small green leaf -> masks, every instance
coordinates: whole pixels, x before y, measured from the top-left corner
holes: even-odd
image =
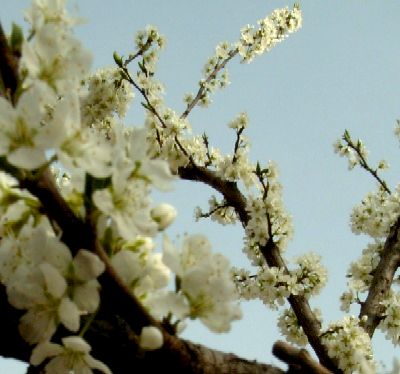
[[[115,53],[114,51],[113,56],[115,62],[119,67],[123,67],[123,63],[122,58],[116,51]]]
[[[22,44],[24,40],[24,38],[23,31],[21,27],[15,23],[12,23],[12,28],[10,38],[10,46],[12,50],[14,55],[19,55],[21,52]]]

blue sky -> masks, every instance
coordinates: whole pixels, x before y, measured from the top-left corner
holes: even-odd
[[[285,255],[289,258],[311,250],[321,254],[329,273],[328,285],[319,297],[312,300],[312,305],[321,308],[325,323],[341,318],[338,299],[346,284],[345,274],[349,263],[357,257],[367,242],[367,238],[353,235],[349,227],[350,210],[375,184],[371,177],[359,170],[348,172],[346,162],[333,153],[332,143],[348,128],[353,136],[362,138],[371,152],[371,160],[376,162],[382,158],[389,160],[391,168],[384,176],[391,186],[396,186],[400,172],[398,141],[392,136],[395,120],[400,117],[400,46],[398,42],[400,3],[394,0],[371,0],[323,1],[305,0],[300,2],[303,13],[303,28],[268,53],[246,66],[234,60],[229,68],[232,83],[227,89],[216,94],[210,109],[195,109],[190,120],[196,133],[208,132],[212,144],[228,152],[233,148],[234,134],[225,125],[241,111],[248,111],[250,124],[247,134],[253,143],[251,158],[266,163],[270,158],[278,163],[284,190],[285,205],[293,216],[296,234]],[[113,65],[112,52],[127,54],[132,51],[134,33],[148,24],[156,25],[167,38],[167,45],[160,57],[158,78],[165,83],[167,104],[179,112],[183,109],[182,95],[196,90],[202,67],[219,41],[236,41],[241,27],[264,17],[275,8],[294,4],[279,0],[224,0],[210,1],[148,0],[144,1],[116,0],[112,2],[96,0],[83,0],[70,3],[87,22],[77,28],[77,34],[94,55],[94,68]],[[244,319],[234,324],[231,334],[214,335],[195,322],[183,336],[207,345],[253,359],[276,363],[270,352],[273,343],[280,337],[275,325],[277,314],[269,311],[259,301],[243,304]],[[215,249],[228,255],[235,266],[248,266],[241,252],[243,232],[240,227],[221,227],[205,221],[194,225],[193,208],[198,205],[205,207],[211,191],[202,186],[184,182],[176,185],[175,193],[156,197],[176,204],[179,214],[170,235],[204,232],[209,236]],[[22,23],[22,12],[29,2],[20,0],[2,0],[1,22],[8,31],[12,20]],[[389,363],[396,354],[395,349],[378,335],[374,345],[377,358]],[[141,126],[143,117],[137,96],[125,123]],[[20,366],[10,365],[0,361],[0,371],[15,374],[24,373]]]

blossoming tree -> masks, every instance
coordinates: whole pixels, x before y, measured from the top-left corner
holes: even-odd
[[[395,273],[399,264],[399,191],[392,192],[378,172],[387,166],[383,161],[373,168],[368,162],[365,147],[347,132],[334,146],[339,155],[348,157],[350,167],[361,166],[379,182],[377,191],[368,195],[354,210],[352,216],[352,231],[366,233],[373,239],[358,261],[349,266],[349,289],[342,296],[342,310],[348,312],[351,304],[360,304],[359,316],[348,316],[323,328],[320,311],[311,309],[309,299],[318,293],[326,282],[326,271],[315,253],[307,253],[290,264],[283,254],[293,232],[290,216],[284,208],[276,165],[271,162],[265,165],[249,160],[249,144],[244,134],[248,123],[247,114],[241,113],[228,124],[236,137],[231,154],[224,154],[210,144],[206,135],[191,135],[189,117],[195,107],[208,105],[213,92],[228,85],[227,64],[236,57],[247,63],[264,53],[302,26],[299,6],[277,10],[253,26],[244,26],[236,43],[220,43],[205,66],[197,92],[185,96],[186,109],[178,114],[163,101],[163,85],[155,78],[158,51],[164,47],[164,39],[153,26],[136,34],[136,49],[124,57],[114,53],[115,67],[91,72],[91,56],[71,32],[76,21],[66,12],[65,1],[35,0],[26,14],[30,29],[26,37],[16,24],[8,37],[0,27],[0,233],[0,309],[2,333],[0,354],[30,363],[29,373],[90,373],[93,369],[104,373],[153,372],[169,369],[173,372],[213,373],[281,373],[281,369],[210,349],[179,338],[187,319],[199,319],[211,332],[222,333],[229,331],[232,323],[241,317],[239,299],[261,299],[267,307],[281,310],[277,325],[289,343],[276,342],[273,353],[288,365],[290,372],[325,373],[373,373],[375,368],[370,341],[376,329],[380,328],[395,345],[399,340],[399,298],[396,288]],[[250,262],[247,269],[234,268],[226,257],[213,251],[207,238],[202,235],[188,235],[180,242],[171,241],[167,230],[178,212],[169,204],[152,202],[151,191],[171,189],[181,179],[206,184],[220,195],[209,200],[209,211],[196,210],[196,218],[209,218],[223,225],[239,222],[243,228],[246,254]],[[124,115],[135,94],[147,116],[142,128],[133,128],[123,124]],[[315,354],[316,360],[303,348],[308,344]],[[158,236],[162,238],[161,249],[156,245]]]

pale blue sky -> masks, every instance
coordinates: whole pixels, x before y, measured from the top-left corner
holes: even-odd
[[[400,117],[400,45],[397,38],[400,33],[400,2],[394,0],[378,1],[367,0],[325,1],[306,0],[300,1],[304,19],[303,28],[267,54],[247,66],[234,61],[229,67],[232,84],[223,92],[219,92],[213,97],[214,103],[209,109],[195,109],[191,121],[196,132],[209,134],[211,143],[227,151],[232,150],[234,135],[225,125],[241,111],[247,111],[250,119],[248,134],[253,144],[251,158],[263,162],[272,159],[278,163],[284,188],[285,203],[294,218],[295,236],[287,251],[288,257],[312,250],[322,255],[330,276],[328,285],[319,297],[312,300],[312,305],[322,309],[325,322],[341,318],[338,299],[346,283],[345,275],[349,262],[358,256],[367,240],[351,234],[348,223],[351,209],[376,184],[369,176],[358,170],[348,173],[346,161],[333,154],[332,144],[347,127],[353,136],[362,138],[371,152],[371,160],[387,159],[392,166],[385,176],[393,187],[399,179],[398,144],[392,135],[396,118]],[[128,54],[133,49],[133,33],[148,24],[155,24],[168,40],[160,59],[159,77],[167,87],[166,103],[179,112],[183,109],[182,94],[196,89],[202,66],[219,41],[236,41],[241,27],[262,18],[275,8],[293,4],[279,0],[221,0],[213,1],[177,0],[115,1],[82,0],[73,2],[88,22],[77,29],[77,33],[94,55],[94,67],[113,65],[112,53]],[[280,337],[275,325],[277,314],[269,312],[260,302],[243,304],[245,318],[234,325],[229,335],[213,335],[196,323],[183,336],[225,351],[231,351],[248,358],[277,363],[270,353],[272,343]],[[162,197],[175,204],[180,212],[171,234],[202,232],[209,234],[215,248],[230,256],[236,266],[247,266],[246,259],[241,255],[242,232],[240,227],[228,228],[206,223],[195,225],[193,221],[193,209],[197,204],[205,208],[210,191],[206,188],[185,182],[177,185],[175,194]],[[29,2],[20,0],[2,0],[1,20],[8,31],[12,19],[21,22],[22,12]],[[376,357],[390,364],[397,351],[380,337],[375,345]],[[141,125],[143,119],[138,98],[127,120],[127,124]],[[14,365],[10,366],[0,366],[0,372],[19,374],[25,371]]]

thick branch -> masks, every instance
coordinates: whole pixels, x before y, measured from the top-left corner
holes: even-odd
[[[380,305],[381,301],[386,297],[392,284],[395,273],[400,264],[400,216],[394,225],[391,229],[388,237],[385,243],[378,266],[376,267],[367,298],[362,305],[360,313],[360,319],[363,315],[369,317],[363,326],[371,338],[382,317],[382,305]]]
[[[171,336],[167,340],[163,348],[153,352],[145,352],[138,348],[135,335],[125,321],[116,314],[110,314],[102,309],[96,320],[84,337],[91,343],[93,356],[102,360],[111,368],[114,374],[119,374],[131,371],[142,373],[164,372],[167,367],[173,372],[180,373],[197,373],[201,374],[228,373],[282,374],[282,370],[273,366],[243,359],[231,354],[221,352]],[[22,313],[11,307],[8,302],[4,286],[0,285],[0,327],[2,334],[0,341],[0,356],[17,359],[29,363],[31,348],[19,335],[17,329],[19,319]],[[33,366],[29,373],[40,373]]]
[[[301,295],[289,295],[288,300],[304,332],[307,336],[309,342],[323,365],[333,371],[338,372],[334,363],[328,355],[326,347],[322,343],[320,338],[321,328],[320,324],[313,312],[306,298]],[[279,250],[271,239],[261,250],[269,266],[283,268],[287,273],[288,270]]]
[[[214,172],[204,167],[189,165],[179,169],[179,176],[183,179],[205,183],[223,195],[228,205],[234,207],[242,223],[246,225],[249,219],[248,213],[245,208],[246,206],[246,199],[240,191],[236,183],[223,180]]]
[[[273,354],[282,361],[286,362],[290,366],[293,368],[293,372],[305,373],[312,374],[332,374],[332,372],[328,370],[324,367],[313,360],[310,354],[304,349],[299,349],[292,346],[285,342],[279,341],[274,344],[273,349]]]
[[[61,240],[69,247],[74,255],[80,248],[88,248],[92,239],[88,229],[83,221],[77,217],[59,192],[54,179],[49,169],[45,169],[37,179],[19,178],[20,187],[25,188],[41,202],[43,211],[52,222],[55,222],[62,232]]]

